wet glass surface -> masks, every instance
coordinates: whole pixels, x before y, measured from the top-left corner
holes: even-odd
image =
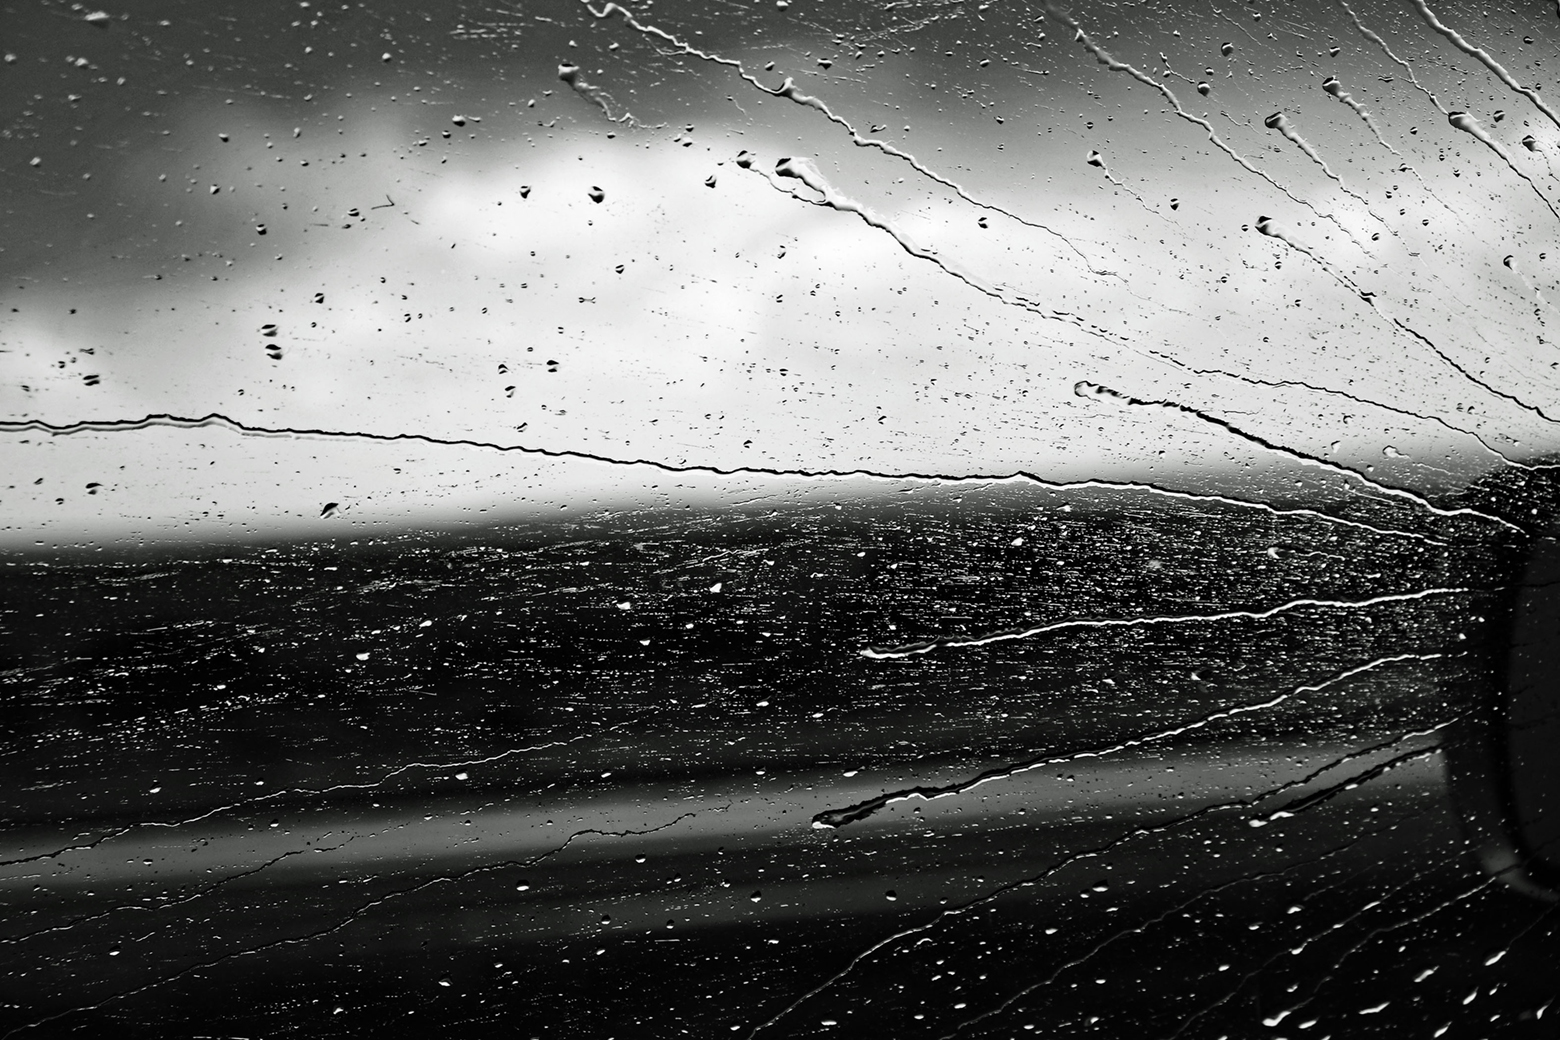
[[[1557,960],[1552,669],[1560,359],[1553,341],[1560,115],[1547,100],[1560,37],[1554,8],[1445,9],[1424,3],[1180,6],[648,1],[642,3],[5,5],[0,74],[0,623],[2,1035],[1006,1036],[1553,1036]]]

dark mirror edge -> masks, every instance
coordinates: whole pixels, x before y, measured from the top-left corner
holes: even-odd
[[[1470,488],[1462,497],[1464,504],[1492,511],[1524,529],[1525,533],[1505,539],[1516,566],[1507,572],[1502,598],[1502,611],[1487,653],[1489,674],[1496,677],[1483,704],[1446,731],[1443,748],[1451,796],[1459,812],[1470,848],[1482,868],[1517,892],[1545,902],[1560,902],[1560,873],[1526,844],[1518,824],[1507,723],[1513,697],[1513,646],[1523,589],[1532,580],[1531,565],[1535,547],[1560,533],[1560,491],[1549,469],[1560,465],[1554,456],[1534,461],[1532,469],[1503,469]]]

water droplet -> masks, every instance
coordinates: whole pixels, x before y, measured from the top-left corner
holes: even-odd
[[[275,337],[278,333],[278,326],[273,323],[267,323],[262,325],[260,330],[263,336],[270,337]]]
[[[578,66],[570,64],[561,64],[558,68],[558,76],[560,80],[568,84],[572,87],[577,85],[580,71]]]
[[[320,514],[321,517],[327,517],[333,514],[339,507],[339,503],[335,502],[329,502],[324,505]]]
[[[1335,97],[1341,96],[1342,88],[1340,82],[1334,77],[1328,77],[1322,85],[1324,91]]]
[[[516,884],[516,891],[522,892],[527,891],[531,888],[530,883],[522,881]]]
[[[1337,57],[1340,52],[1340,48],[1335,45],[1329,47],[1329,55],[1332,57]]]
[[[1234,49],[1233,43],[1229,42],[1225,42],[1221,45],[1220,50],[1222,55],[1227,57],[1231,55]]]
[[[1530,151],[1536,151],[1537,145],[1537,141],[1533,135],[1527,134],[1521,140],[1521,144]]]
[[[1101,168],[1105,166],[1101,154],[1096,150],[1091,150],[1087,156],[1086,161],[1089,165]]]
[[[522,185],[519,190],[519,193],[522,199],[528,198],[531,188],[529,185]]]
[[[1282,112],[1276,112],[1264,119],[1264,125],[1270,129],[1276,129],[1285,121]]]
[[[313,297],[313,303],[322,304],[325,302],[325,294],[322,292],[316,292]]]
[[[1206,96],[1210,94],[1211,90],[1211,86],[1207,81],[1197,83],[1197,90],[1201,95]]]
[[[750,901],[757,903],[761,901],[762,897],[761,892],[755,890],[749,897]]]
[[[712,174],[705,179],[704,183],[706,187],[712,188],[716,187],[717,181],[716,176]]]
[[[601,203],[605,197],[604,191],[598,186],[592,186],[587,196],[595,203]]]
[[[457,126],[462,126],[466,125],[466,119],[464,116],[456,114],[451,117],[451,122]]]
[[[741,150],[738,154],[735,160],[738,166],[744,169],[750,169],[755,159],[753,154],[745,150]]]
[[[98,10],[89,13],[84,16],[85,21],[96,26],[105,27],[111,22],[111,17],[106,11]]]
[[[37,157],[35,156],[29,161],[29,165],[33,167],[41,166],[42,162],[41,157]]]
[[[381,61],[387,63],[392,62],[392,56],[390,52],[384,52],[381,56]]]
[[[885,894],[885,898],[889,901],[897,901],[897,895],[894,890],[888,890]]]
[[[223,132],[221,132],[217,135],[222,142],[230,142],[230,134]]]

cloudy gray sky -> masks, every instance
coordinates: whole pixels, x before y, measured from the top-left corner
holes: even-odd
[[[239,12],[140,7],[91,22],[88,8],[30,6],[7,12],[0,307],[0,417],[62,425],[216,413],[257,430],[345,431],[415,440],[240,435],[229,425],[49,433],[12,426],[0,466],[6,544],[123,538],[219,538],[491,519],[637,502],[782,500],[810,482],[761,471],[1101,478],[1270,497],[1365,487],[1331,467],[1435,494],[1557,447],[1552,243],[1559,129],[1543,97],[1556,34],[1541,10],[1473,19],[1401,5],[1148,12],[928,3],[865,11],[799,0],[787,6],[694,4],[481,6],[438,13],[324,3]],[[831,482],[822,493],[860,496],[904,485],[859,478]],[[519,446],[553,454],[507,453],[445,441]],[[608,461],[651,460],[688,473]]]

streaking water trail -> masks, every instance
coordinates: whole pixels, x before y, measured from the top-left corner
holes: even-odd
[[[1321,211],[1295,194],[1235,151],[1221,139],[1208,120],[1189,113],[1169,88],[1131,65],[1117,59],[1095,42],[1076,20],[1047,2],[1046,11],[1074,30],[1076,40],[1095,57],[1098,63],[1113,71],[1123,72],[1161,94],[1171,106],[1177,116],[1202,128],[1206,133],[1209,141],[1247,171],[1259,177],[1292,201],[1336,225],[1345,234],[1353,237],[1334,215]]]
[[[1326,273],[1369,305],[1379,315],[1401,331],[1415,339],[1461,376],[1491,395],[1507,401],[1551,423],[1560,422],[1538,406],[1528,403],[1515,395],[1497,388],[1479,377],[1440,348],[1430,339],[1400,319],[1383,311],[1377,301],[1375,292],[1364,290],[1324,261],[1315,253],[1282,231],[1270,216],[1259,216],[1255,226],[1260,233],[1280,241],[1313,261]]]
[[[1503,257],[1503,265],[1517,276],[1528,292],[1532,294],[1538,307],[1546,308],[1553,312],[1560,313],[1545,297],[1542,292],[1527,276],[1518,263],[1514,254]]]
[[[1104,160],[1102,155],[1096,150],[1091,149],[1086,158],[1087,164],[1100,169],[1108,181],[1121,190],[1129,194],[1141,204],[1145,210],[1158,215],[1157,211],[1153,210],[1139,194],[1111,173]]]
[[[967,203],[1004,216],[1026,226],[1042,231],[1059,239],[1082,260],[1091,273],[1102,276],[1118,277],[1111,272],[1098,269],[1086,254],[1068,237],[1046,225],[1025,217],[1007,208],[975,198],[958,183],[926,166],[913,155],[881,139],[866,137],[859,133],[851,123],[836,113],[821,99],[801,92],[789,76],[778,88],[766,87],[738,61],[697,48],[661,28],[641,22],[629,11],[615,2],[609,2],[599,10],[590,6],[589,0],[582,0],[588,11],[598,19],[604,19],[616,13],[635,31],[661,39],[689,56],[734,69],[742,79],[755,89],[770,96],[787,99],[818,112],[847,131],[856,146],[876,149],[907,163],[923,176],[952,190]]]
[[[1039,316],[1073,326],[1091,335],[1119,346],[1133,347],[1129,341],[1069,312],[1046,307],[1038,302],[1015,292],[997,286],[939,255],[935,250],[921,245],[896,224],[834,188],[823,176],[812,161],[804,158],[785,157],[778,160],[773,174],[764,174],[773,186],[801,201],[855,215],[869,226],[886,233],[909,255],[934,264],[944,272],[974,290],[1007,305],[1017,307]],[[793,179],[818,193],[819,199],[809,199],[787,188],[780,182],[785,179]],[[752,163],[738,163],[751,170]]]
[[[1383,53],[1405,71],[1412,85],[1427,97],[1442,115],[1448,114],[1434,93],[1424,86],[1418,79],[1414,69],[1410,64],[1396,55],[1384,39],[1364,24],[1357,14],[1345,0],[1338,0],[1341,7],[1350,17],[1358,32],[1366,38],[1376,44]],[[1403,168],[1412,173],[1429,194],[1466,227],[1467,223],[1459,212],[1451,207],[1434,192],[1415,168],[1405,162]]]
[[[160,413],[129,420],[88,420],[70,423],[53,423],[43,420],[0,421],[0,433],[43,432],[55,437],[89,432],[120,433],[158,427],[186,429],[222,428],[242,436],[290,438],[306,437],[418,443],[563,459],[575,459],[618,466],[643,467],[670,474],[701,473],[719,476],[750,476],[816,480],[860,479],[887,482],[1007,484],[1031,485],[1059,493],[1088,490],[1148,494],[1169,499],[1259,510],[1277,517],[1304,517],[1385,536],[1404,537],[1442,548],[1449,543],[1421,532],[1378,526],[1306,508],[1273,506],[1267,503],[1223,495],[1182,491],[1145,482],[1092,479],[1077,481],[1050,481],[1023,470],[1004,474],[942,474],[906,471],[900,473],[862,469],[788,469],[744,466],[722,467],[709,464],[675,464],[653,459],[615,457],[574,449],[559,449],[412,433],[385,433],[314,428],[271,427],[239,421],[215,412],[199,418]]]
[[[1355,112],[1372,132],[1379,144],[1401,159],[1402,155],[1396,148],[1386,141],[1374,119],[1366,108],[1353,98],[1349,92],[1343,89],[1342,85],[1336,77],[1330,76],[1322,84],[1323,90],[1349,107]]]
[[[575,93],[598,107],[609,121],[642,129],[661,129],[665,124],[649,126],[640,122],[630,113],[625,110],[620,115],[614,116],[612,112],[613,99],[603,89],[585,80],[579,66],[571,64],[559,65],[558,73],[559,79],[573,89]]]
[[[1261,378],[1217,368],[1196,368],[1164,352],[1151,352],[1194,375],[1213,375],[1235,380],[1249,385],[1276,388],[1300,388],[1327,395],[1340,397],[1362,405],[1421,421],[1432,422],[1452,432],[1474,439],[1483,449],[1506,465],[1529,471],[1538,471],[1541,467],[1519,461],[1506,455],[1488,442],[1479,432],[1458,426],[1437,415],[1413,411],[1324,385],[1293,379],[1275,380]]]
[[[820,812],[813,817],[812,826],[818,829],[831,829],[862,820],[893,804],[914,799],[925,801],[957,796],[990,783],[1011,778],[1036,769],[1093,758],[1102,758],[1148,744],[1173,738],[1240,715],[1274,708],[1298,696],[1322,691],[1355,677],[1389,665],[1411,660],[1422,662],[1442,658],[1441,653],[1426,654],[1406,654],[1381,658],[1340,672],[1316,684],[1300,686],[1262,701],[1239,705],[1213,712],[1181,725],[1123,740],[1101,747],[1037,758],[985,771],[965,782],[937,787],[922,786],[894,791],[847,807]]]
[[[1468,112],[1453,111],[1447,114],[1450,125],[1469,134],[1496,154],[1516,175],[1527,183],[1556,219],[1560,221],[1560,213],[1542,192],[1537,183],[1518,167],[1513,159],[1479,124]]]
[[[1335,173],[1312,145],[1294,129],[1293,124],[1283,112],[1276,112],[1264,119],[1264,125],[1270,129],[1275,129],[1283,136],[1298,147],[1331,179],[1347,194],[1362,204],[1371,215],[1385,226],[1385,222],[1371,211],[1368,201],[1348,187],[1339,176]]]
[[[1499,524],[1519,534],[1525,533],[1522,528],[1500,517],[1467,507],[1447,509],[1436,505],[1423,496],[1410,490],[1381,483],[1353,469],[1268,440],[1237,427],[1229,421],[1184,404],[1167,400],[1145,400],[1134,398],[1103,385],[1082,381],[1074,389],[1078,395],[1112,400],[1128,406],[1159,408],[1188,415],[1225,430],[1242,439],[1265,449],[1355,481],[1379,493],[1411,502],[1420,508],[1440,516],[1473,516]]]
[[[1525,97],[1556,126],[1560,129],[1560,116],[1541,99],[1536,92],[1523,86],[1498,62],[1486,51],[1468,41],[1457,32],[1440,21],[1423,0],[1414,0],[1415,7],[1427,24],[1465,53],[1476,58],[1511,90]]]
[[[1110,629],[1135,628],[1159,625],[1205,624],[1239,620],[1262,620],[1304,608],[1339,609],[1362,609],[1384,604],[1421,600],[1435,596],[1467,594],[1482,591],[1471,587],[1428,588],[1410,593],[1389,594],[1362,600],[1332,600],[1301,598],[1261,610],[1234,610],[1195,615],[1169,615],[1097,619],[1069,619],[1021,629],[1007,630],[978,636],[937,639],[891,648],[867,648],[859,651],[862,656],[877,660],[905,659],[943,649],[960,649],[985,646],[1001,642],[1025,640],[1054,632],[1075,629]]]

